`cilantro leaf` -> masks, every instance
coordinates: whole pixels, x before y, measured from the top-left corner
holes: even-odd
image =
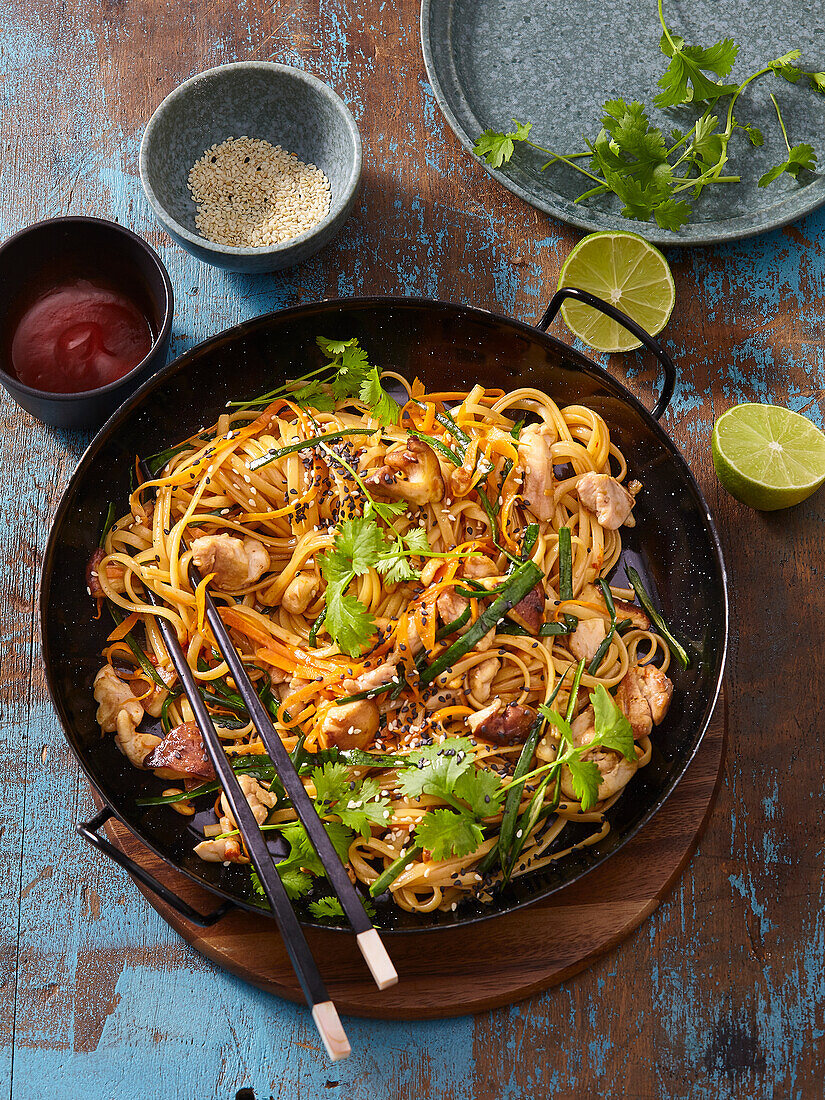
[[[627,759],[632,761],[636,760],[635,746],[631,724],[602,683],[597,684],[595,690],[589,697],[594,709],[595,736],[590,745],[598,745],[620,753]]]
[[[807,73],[808,81],[811,87],[818,92],[825,94],[825,72],[815,72],[813,73]]]
[[[278,863],[277,868],[287,894],[291,900],[296,900],[307,893],[310,889],[312,884],[311,876],[295,868],[288,867],[282,869],[282,865]]]
[[[314,875],[324,876],[323,864],[316,853],[301,822],[293,822],[281,828],[281,835],[290,847],[290,855],[278,865],[279,871],[297,867]],[[353,831],[337,822],[324,822],[324,827],[340,859],[347,863],[349,847],[353,839]]]
[[[394,518],[404,513],[407,507],[407,501],[389,502],[381,502],[370,499],[368,500],[364,509],[364,518],[375,518],[376,516],[382,519],[390,526]]]
[[[790,174],[794,179],[798,178],[799,172],[804,169],[811,171],[815,170],[817,159],[816,153],[809,144],[802,143],[789,148],[787,160],[773,167],[760,178],[757,185],[764,188],[773,182],[783,174]]]
[[[333,359],[344,354],[348,349],[357,347],[358,343],[357,338],[352,338],[346,341],[329,339],[319,336],[316,339],[316,344],[327,358]]]
[[[794,49],[768,63],[768,68],[772,70],[775,74],[782,77],[791,83],[797,83],[803,71],[797,66],[791,63],[795,61],[802,55],[800,49]]]
[[[387,798],[380,798],[380,785],[377,779],[368,778],[361,781],[352,778],[350,770],[346,765],[335,762],[327,762],[321,767],[314,768],[311,774],[316,791],[316,808],[322,817],[334,815],[340,818],[342,824],[368,838],[371,824],[386,825],[389,816]]]
[[[343,917],[344,913],[340,902],[336,897],[328,896],[314,901],[310,902],[308,907],[311,914],[318,919],[322,919],[338,917]]]
[[[500,777],[490,770],[474,768],[460,775],[454,785],[454,792],[457,797],[468,804],[473,813],[480,818],[492,816],[499,812],[504,796]]]
[[[376,569],[384,575],[388,584],[397,584],[417,579],[420,575],[418,570],[414,569],[403,555],[403,552],[389,555],[381,559],[377,564]]]
[[[425,793],[438,797],[450,796],[459,777],[474,767],[472,746],[468,738],[452,738],[435,745],[425,747],[409,755],[412,766],[398,772],[398,779],[401,790],[407,797],[416,798]]]
[[[587,811],[598,801],[598,789],[602,781],[601,774],[597,765],[592,761],[584,761],[571,758],[567,763],[575,796],[581,802],[582,810]]]
[[[361,383],[360,390],[360,398],[369,407],[374,418],[383,426],[398,424],[400,408],[395,400],[382,386],[377,369],[373,367]]]
[[[499,168],[504,163],[509,162],[514,152],[514,141],[528,141],[532,123],[521,124],[514,118],[515,130],[504,133],[486,129],[475,142],[473,152],[479,157],[495,168]]]
[[[349,561],[352,573],[357,576],[364,574],[378,563],[382,555],[389,551],[389,545],[382,531],[373,520],[362,516],[342,521],[335,537],[335,552]]]
[[[375,620],[371,612],[366,608],[353,596],[344,594],[339,586],[328,585],[326,592],[326,613],[324,624],[326,631],[342,651],[350,656],[358,656],[367,649],[370,640],[375,632]]]
[[[685,200],[668,199],[658,203],[653,209],[654,218],[661,228],[676,231],[690,219],[691,207]]]
[[[424,528],[414,526],[401,537],[409,552],[422,555],[432,554],[432,549],[429,543],[427,532]]]
[[[545,704],[541,704],[538,709],[541,715],[559,731],[561,741],[566,743],[571,746],[573,742],[571,729],[569,723],[555,711]]]
[[[311,406],[318,411],[333,412],[335,405],[335,399],[328,386],[321,383],[317,380],[313,380],[286,396],[302,407]]]
[[[431,853],[432,858],[437,861],[467,855],[476,850],[483,841],[483,830],[472,818],[467,815],[447,809],[438,808],[428,811],[417,825],[415,832],[416,842]]]
[[[716,99],[736,90],[737,85],[722,85],[705,74],[710,73],[723,77],[729,74],[740,48],[728,37],[707,48],[684,45],[684,40],[676,36],[670,36],[676,48],[672,48],[665,33],[659,43],[663,53],[670,58],[670,65],[657,83],[662,90],[654,99],[655,106],[662,108],[693,102],[700,102]]]

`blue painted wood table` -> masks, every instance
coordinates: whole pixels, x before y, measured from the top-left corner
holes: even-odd
[[[305,1010],[266,995],[213,968],[166,927],[124,874],[80,843],[73,827],[91,811],[90,793],[65,745],[45,691],[34,613],[39,563],[51,513],[87,438],[45,429],[4,398],[2,405],[3,538],[2,905],[0,916],[2,1083],[14,1100],[277,1097],[281,1100],[521,1100],[526,1097],[821,1097],[825,992],[821,802],[822,639],[825,631],[822,573],[824,492],[790,512],[762,516],[737,505],[718,488],[709,459],[713,417],[738,400],[776,400],[822,421],[825,214],[791,227],[729,248],[671,251],[679,299],[665,338],[680,367],[680,382],[666,422],[701,482],[720,525],[733,583],[730,740],[723,786],[701,846],[678,887],[647,924],[585,974],[531,1001],[475,1018],[411,1024],[350,1020],[353,1057],[334,1068],[327,1064]],[[239,320],[301,301],[343,294],[420,294],[476,303],[529,321],[538,318],[578,233],[534,211],[491,182],[446,129],[422,70],[415,0],[285,0],[188,4],[170,0],[72,1],[1,0],[0,231],[3,237],[34,220],[67,213],[92,213],[130,225],[158,248],[170,269],[178,300],[173,353]],[[201,267],[173,245],[154,224],[140,191],[135,160],[143,125],[154,107],[178,82],[213,64],[251,58],[295,63],[330,81],[351,105],[365,138],[365,181],[356,212],[336,244],[310,262],[280,275],[248,278]],[[653,372],[648,360],[626,355],[607,364],[644,392]]]

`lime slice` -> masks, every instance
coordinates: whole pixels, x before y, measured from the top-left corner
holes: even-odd
[[[716,422],[712,438],[713,464],[720,482],[737,499],[755,509],[775,510],[798,504],[816,491],[825,480],[825,435],[807,418],[784,407],[763,404],[745,403],[726,411]]]
[[[558,287],[575,287],[589,292],[616,306],[639,324],[651,335],[659,334],[670,317],[675,303],[675,288],[672,274],[662,253],[638,235],[630,232],[597,232],[588,235],[576,245],[563,266]],[[603,352],[624,352],[640,347],[641,343],[625,328],[591,307],[569,300],[561,306],[562,317],[572,333],[590,347]]]

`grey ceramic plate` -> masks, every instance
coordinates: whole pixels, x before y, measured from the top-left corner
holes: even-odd
[[[484,128],[509,129],[511,118],[534,122],[534,140],[561,152],[584,149],[582,136],[596,137],[602,102],[619,97],[652,104],[657,82],[667,63],[657,46],[661,34],[654,0],[462,0],[423,0],[421,16],[422,47],[429,79],[448,122],[468,151]],[[587,180],[561,164],[540,172],[545,156],[520,146],[510,163],[497,170],[484,166],[504,186],[538,208],[582,229],[630,229],[659,244],[707,244],[742,238],[791,222],[825,203],[825,98],[806,86],[767,76],[750,87],[738,100],[737,119],[757,126],[766,135],[763,148],[752,150],[744,133],[735,134],[729,151],[743,182],[706,189],[694,206],[693,218],[677,233],[620,217],[618,200],[608,195],[576,205],[574,199],[587,188]],[[790,49],[800,48],[805,69],[825,70],[825,1],[811,0],[665,0],[667,24],[692,44],[709,45],[721,37],[731,37],[742,47],[731,77],[743,78]],[[768,92],[778,97],[792,144],[808,141],[819,154],[823,175],[807,173],[798,183],[786,175],[766,189],[756,183],[768,167],[784,159],[784,145]],[[689,112],[661,112],[651,107],[651,115],[667,134],[674,125],[688,130],[696,116]]]

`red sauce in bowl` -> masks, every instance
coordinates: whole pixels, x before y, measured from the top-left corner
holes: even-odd
[[[133,301],[110,286],[80,278],[52,286],[31,302],[19,318],[12,337],[11,358],[14,370],[21,382],[42,391],[57,393],[76,393],[99,388],[119,379],[133,369],[151,351],[153,336],[149,322]]]

